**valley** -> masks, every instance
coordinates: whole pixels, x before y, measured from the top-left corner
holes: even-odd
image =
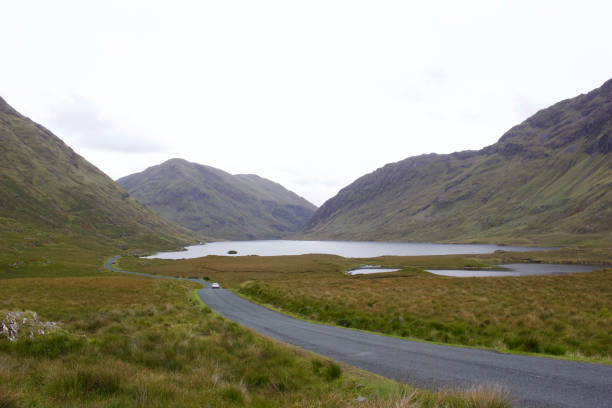
[[[608,379],[610,367],[544,358],[517,356],[461,347],[452,347],[412,341],[371,333],[298,320],[249,302],[224,289],[215,289],[215,285],[199,280],[204,287],[197,292],[201,300],[222,316],[283,342],[307,348],[321,354],[401,381],[433,387],[446,387],[453,386],[472,387],[487,383],[491,384],[502,383],[512,399],[519,405],[532,406],[552,404],[602,406],[601,401],[605,401],[611,383]],[[588,393],[569,390],[567,386],[577,382],[591,384]],[[146,274],[146,278],[187,279],[158,275]],[[111,264],[115,258],[111,258],[106,265],[112,271],[124,271]],[[444,373],[439,372],[440,361],[446,362]],[[509,379],[504,373],[509,371],[515,374]],[[524,377],[530,377],[532,381],[524,382]],[[187,278],[195,282],[195,278]]]
[[[143,278],[110,272],[103,267],[109,257],[120,255],[120,269],[160,276],[220,282],[226,294],[255,318],[276,311],[331,328],[360,330],[417,346],[435,345],[434,350],[475,350],[471,356],[499,353],[512,362],[530,355],[555,359],[549,364],[587,364],[607,372],[611,364],[612,256],[612,163],[610,156],[612,83],[541,111],[506,133],[497,143],[482,150],[408,158],[361,177],[318,208],[275,182],[253,175],[236,175],[181,159],[170,160],[114,182],[47,129],[22,115],[0,98],[0,318],[4,319],[0,340],[0,407],[199,406],[204,400],[212,406],[504,407],[520,404],[539,406],[546,402],[507,392],[502,377],[493,385],[478,377],[464,381],[405,374],[398,376],[366,364],[362,366],[391,379],[352,367],[359,361],[329,353],[303,343],[281,344],[266,337],[266,326],[239,325],[212,312],[222,310],[212,297],[198,297],[196,282]],[[325,239],[332,246],[340,240],[371,241],[386,246],[397,240],[417,246],[469,243],[482,250],[444,255],[374,256],[315,254],[264,256],[222,253],[184,260],[145,259],[141,256],[224,239],[282,239],[271,246],[291,245],[289,239]],[[556,275],[506,277],[456,278],[432,275],[427,269],[492,269],[497,265],[514,263],[557,263],[569,265],[602,265],[597,271]],[[365,263],[399,271],[352,276],[345,273]],[[39,321],[56,328],[28,335],[26,322]],[[456,357],[420,362],[436,368]],[[16,341],[14,324],[25,325]],[[468,356],[464,372],[475,370]],[[560,398],[569,405],[578,406],[569,396]],[[558,381],[576,387],[571,378]]]
[[[520,253],[497,253],[481,255],[464,255],[358,258],[346,258],[330,255],[314,255],[259,257],[237,257],[217,256],[180,260],[121,258],[122,269],[171,276],[192,277],[217,281],[241,295],[260,303],[304,319],[413,339],[495,349],[499,351],[538,353],[610,363],[612,337],[609,331],[612,306],[612,285],[610,271],[605,265],[611,264],[608,250],[578,251],[567,250]],[[570,274],[512,277],[452,278],[430,274],[424,269],[485,269],[497,264],[514,262],[589,263],[602,264],[600,271]],[[346,275],[347,271],[365,263],[401,270],[397,272],[361,275]]]

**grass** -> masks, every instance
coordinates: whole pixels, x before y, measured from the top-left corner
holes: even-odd
[[[125,258],[121,260],[122,268],[171,275],[208,277],[256,301],[307,319],[348,327],[437,342],[494,348],[498,350],[545,354],[609,362],[612,356],[612,271],[603,269],[597,272],[559,275],[495,278],[453,278],[437,276],[424,272],[422,268],[487,268],[496,263],[519,262],[612,263],[609,250],[603,248],[587,250],[576,248],[559,251],[543,251],[535,253],[519,253],[499,252],[487,255],[449,256],[389,257],[370,259],[348,259],[327,255],[315,255],[272,257],[209,257],[177,261]],[[401,268],[398,273],[348,276],[343,272],[364,263]]]
[[[72,233],[64,229],[43,228],[39,226],[0,217],[0,279],[32,277],[88,276],[104,274],[103,263],[111,254],[121,254],[138,253],[160,247],[164,239],[144,234],[135,234],[127,238],[108,239],[105,235],[94,231],[89,231],[85,234],[78,232]],[[166,242],[166,247],[178,246],[179,240],[172,243]]]
[[[16,342],[0,341],[0,407],[139,407],[207,406],[224,407],[244,406],[263,407],[348,407],[357,405],[356,398],[361,395],[368,399],[368,406],[477,406],[481,407],[510,406],[510,399],[502,391],[495,391],[497,403],[491,403],[485,391],[478,394],[474,405],[471,391],[437,391],[419,390],[343,365],[339,365],[319,356],[277,344],[216,315],[194,298],[195,284],[133,277],[108,275],[101,276],[35,278],[16,278],[1,281],[0,290],[0,311],[36,311],[42,320],[56,321],[62,329],[55,334]]]

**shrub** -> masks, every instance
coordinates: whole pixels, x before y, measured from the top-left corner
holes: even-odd
[[[541,347],[540,342],[535,336],[527,334],[527,335],[524,334],[505,341],[509,349],[514,350],[530,352],[537,353],[541,351]]]
[[[325,376],[328,381],[332,381],[341,377],[342,373],[342,369],[337,364],[333,363],[329,363],[325,370]]]
[[[312,360],[311,363],[312,369],[314,373],[318,375],[320,372],[323,366],[323,363],[319,360]]]
[[[566,354],[566,349],[563,347],[557,344],[547,344],[544,348],[544,353],[545,353],[553,355],[562,355]]]

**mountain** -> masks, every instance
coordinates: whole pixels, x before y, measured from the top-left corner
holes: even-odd
[[[56,245],[68,239],[74,245],[95,246],[108,253],[116,252],[118,248],[172,248],[195,240],[192,233],[164,219],[134,199],[111,179],[76,153],[61,140],[47,129],[20,114],[0,98],[0,196],[0,259],[19,259],[23,249]],[[68,251],[64,248],[57,251]]]
[[[413,157],[383,167],[356,180],[319,208],[303,231],[302,237],[326,239],[478,242],[572,244],[588,243],[599,244],[612,242],[612,79],[598,89],[558,103],[537,113],[505,133],[498,142],[479,151],[466,151],[443,155],[431,154]]]
[[[312,204],[276,183],[254,175],[233,175],[212,167],[189,162],[181,159],[173,159],[159,165],[151,167],[142,172],[121,178],[117,182],[139,201],[154,209],[167,218],[197,233],[222,239],[271,239],[284,237],[294,233],[303,227],[317,208]]]

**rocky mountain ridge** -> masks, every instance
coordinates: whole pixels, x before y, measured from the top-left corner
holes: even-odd
[[[547,242],[553,244],[596,242],[612,237],[612,79],[588,93],[558,103],[537,113],[505,133],[497,143],[477,151],[465,151],[446,155],[428,154],[389,164],[356,180],[319,208],[301,234],[302,238],[377,240],[530,243]]]

